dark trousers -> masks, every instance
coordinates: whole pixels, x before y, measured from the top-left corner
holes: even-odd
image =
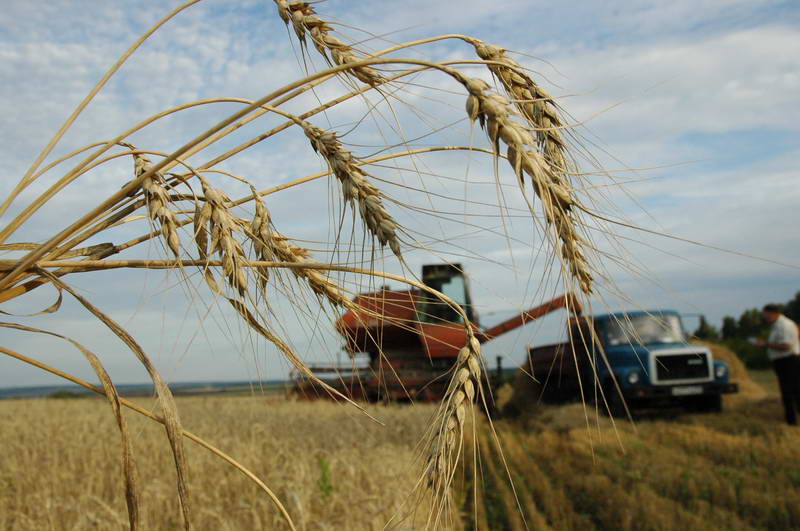
[[[796,416],[800,408],[800,356],[796,355],[792,355],[786,357],[773,360],[773,367],[777,376],[784,408],[786,421],[790,425],[797,425],[797,420]]]

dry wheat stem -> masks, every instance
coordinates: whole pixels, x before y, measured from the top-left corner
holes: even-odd
[[[115,158],[130,155],[134,156],[136,175],[149,174],[142,181],[147,187],[144,202],[134,200],[136,190],[132,191],[114,207],[118,210],[107,212],[105,217],[58,249],[54,250],[47,255],[46,259],[63,258],[62,254],[73,246],[85,241],[90,237],[105,229],[125,221],[125,216],[147,203],[150,218],[163,220],[160,232],[164,237],[166,242],[177,258],[180,244],[176,229],[184,223],[176,220],[173,211],[166,205],[175,198],[179,199],[183,196],[170,196],[161,188],[170,185],[159,171],[151,175],[149,171],[150,163],[148,159],[140,157],[147,153],[163,157],[168,156],[161,152],[138,150],[128,143],[118,142],[121,146],[126,147],[129,151],[114,154],[94,162],[72,176],[72,180],[93,168]],[[27,288],[20,290],[18,285],[13,291],[6,290],[0,294],[0,302],[31,290]],[[124,247],[117,247],[95,257],[108,256],[121,251]],[[37,279],[27,284],[33,288],[44,283],[42,279]],[[192,168],[181,159],[176,160],[194,172]],[[175,180],[185,182],[185,178],[181,176],[174,176]],[[68,184],[62,180],[54,186],[64,186]],[[24,280],[24,275],[17,279],[18,282]],[[138,179],[137,176],[125,186]]]
[[[147,371],[154,385],[164,416],[164,423],[174,459],[177,481],[177,488],[185,529],[191,529],[191,512],[188,494],[188,466],[180,433],[182,429],[173,395],[157,370],[136,340],[116,322],[75,291],[73,288],[45,270],[39,269],[41,274],[49,277],[51,282],[58,288],[67,292],[120,339],[138,359]]]
[[[460,306],[450,298],[436,290],[416,280],[390,273],[369,268],[364,268],[324,262],[300,261],[262,261],[242,260],[239,266],[244,267],[290,268],[337,271],[377,277],[400,282],[429,293],[456,311],[462,319],[466,316]],[[203,260],[199,259],[189,260],[110,260],[85,260],[77,261],[61,260],[36,262],[32,269],[52,268],[54,267],[76,269],[99,269],[97,270],[124,268],[168,269],[191,267],[222,267],[224,262],[220,260]]]
[[[195,107],[215,103],[234,103],[251,104],[251,100],[240,98],[223,97],[202,99],[179,105],[157,113],[141,121],[111,140],[98,142],[85,146],[55,160],[39,170],[19,184],[19,190],[15,190],[9,198],[14,198],[34,181],[53,168],[71,158],[93,148],[98,148],[70,170],[46,191],[38,197],[36,201],[24,209],[15,220],[19,223],[27,219],[47,201],[70,183],[91,169],[113,158],[128,154],[123,153],[106,158],[93,164],[101,155],[116,145],[123,145],[125,138],[153,123],[172,114]],[[0,241],[4,241],[9,235],[4,228],[0,235]]]
[[[35,213],[59,192],[70,183],[92,169],[116,158],[127,156],[133,154],[129,151],[113,154],[80,169],[71,171],[54,184],[27,206],[9,223],[0,232],[0,241],[5,241],[10,236]]]
[[[167,116],[194,107],[216,103],[240,103],[250,105],[253,101],[243,98],[208,98],[179,105],[153,115],[140,122],[108,142],[99,142],[80,149],[49,164],[44,168],[37,172],[22,185],[20,191],[46,172],[65,160],[94,147],[99,147],[74,167],[27,206],[7,225],[0,232],[0,242],[5,241],[18,228],[46,203],[73,181],[89,171],[115,158],[124,156],[131,153],[117,153],[101,159],[97,160],[101,155],[116,145],[126,145],[123,140],[134,133]],[[161,168],[166,172],[173,164],[169,164]],[[187,156],[193,153],[187,152]]]
[[[120,190],[103,201],[99,205],[53,236],[39,247],[21,259],[18,267],[0,278],[0,289],[6,288],[17,279],[19,273],[41,258],[71,235],[78,231],[140,186],[143,179],[163,169],[196,145],[272,100],[282,95],[317,79],[349,69],[376,64],[398,63],[428,66],[456,76],[463,77],[451,68],[442,66],[434,62],[417,60],[373,58],[337,66],[307,76],[280,88],[234,114],[188,142],[150,168],[141,176],[123,186]],[[22,223],[16,220],[6,226],[0,237],[0,243]]]
[[[114,246],[110,243],[102,243],[80,248],[70,249],[68,246],[63,249],[57,249],[56,252],[63,259],[95,255]],[[0,244],[0,251],[27,250],[33,250],[40,244],[33,242],[19,242],[10,244]]]

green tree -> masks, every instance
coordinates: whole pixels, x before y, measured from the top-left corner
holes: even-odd
[[[786,303],[784,310],[785,315],[796,322],[800,322],[800,292],[797,292],[794,298]]]
[[[732,339],[738,336],[738,326],[737,321],[734,317],[730,316],[724,316],[722,324],[722,338],[726,340]]]
[[[719,331],[713,326],[708,323],[704,316],[700,316],[700,322],[698,328],[694,331],[693,335],[698,338],[711,341],[719,341],[720,337]]]
[[[758,336],[764,328],[764,320],[761,311],[755,308],[744,311],[738,320],[738,330],[737,337],[744,338],[755,336]]]

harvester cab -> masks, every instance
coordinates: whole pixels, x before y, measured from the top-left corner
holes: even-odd
[[[458,304],[464,311],[471,322],[477,324],[472,307],[468,281],[464,274],[460,264],[430,264],[422,266],[422,282],[427,286],[444,294]],[[453,307],[444,303],[432,294],[424,291],[420,294],[417,310],[419,321],[429,323],[463,323],[463,319],[460,313]]]

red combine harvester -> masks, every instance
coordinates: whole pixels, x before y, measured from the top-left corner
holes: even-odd
[[[354,300],[357,309],[348,311],[336,323],[337,330],[345,342],[344,348],[354,360],[357,354],[368,354],[368,364],[364,366],[313,366],[312,371],[330,385],[353,399],[371,401],[438,401],[443,397],[448,384],[447,370],[455,364],[460,349],[466,345],[467,333],[461,317],[457,311],[427,292],[415,289],[399,291],[384,289],[376,292],[357,295]],[[578,316],[582,310],[574,296],[567,294],[531,309],[488,329],[480,329],[477,316],[472,307],[468,284],[460,264],[433,264],[422,267],[422,283],[443,293],[459,304],[473,324],[475,335],[482,344],[560,308],[568,308]],[[294,391],[299,397],[311,399],[328,397],[328,393],[307,378],[294,374]]]

